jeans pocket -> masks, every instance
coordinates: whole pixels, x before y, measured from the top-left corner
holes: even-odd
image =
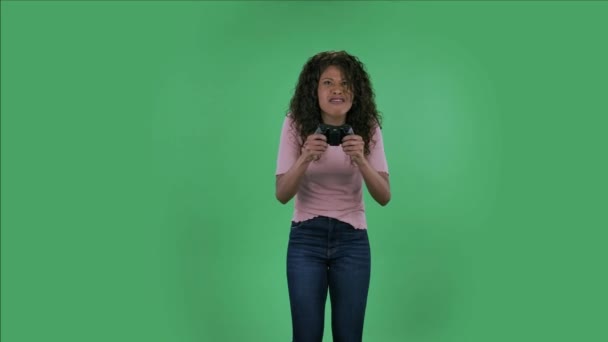
[[[367,229],[358,229],[351,226],[352,227],[348,230],[348,234],[354,241],[358,241],[365,244],[369,243],[369,240],[368,233]]]
[[[292,221],[291,224],[291,230],[294,230],[299,228],[303,225],[305,221],[296,222]]]

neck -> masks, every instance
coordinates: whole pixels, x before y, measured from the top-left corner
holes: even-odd
[[[344,124],[345,124],[345,117],[337,117],[331,116],[325,113],[322,113],[322,120],[324,124],[335,126],[340,126]]]

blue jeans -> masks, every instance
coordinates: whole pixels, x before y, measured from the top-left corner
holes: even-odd
[[[370,277],[371,259],[367,230],[356,229],[351,225],[333,218],[321,216],[305,221],[292,224],[290,233],[287,257],[287,276],[292,319],[293,342],[321,342],[323,337],[325,305],[328,289],[330,295],[333,342],[361,342]]]

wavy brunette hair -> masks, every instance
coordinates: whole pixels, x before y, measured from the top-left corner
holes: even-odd
[[[353,94],[352,108],[346,113],[346,123],[350,125],[356,134],[360,135],[365,143],[364,154],[368,155],[370,151],[370,140],[376,126],[381,127],[381,114],[376,110],[375,97],[370,80],[363,63],[359,61],[357,57],[351,55],[344,51],[329,51],[319,53],[307,60],[301,72],[293,96],[290,101],[289,110],[295,125],[295,130],[299,132],[303,144],[307,136],[314,133],[322,119],[317,90],[320,77],[327,67],[332,66],[339,67],[347,81],[348,90]]]

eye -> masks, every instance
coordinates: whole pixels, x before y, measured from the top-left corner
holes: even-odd
[[[332,82],[328,80],[324,80],[323,83],[325,85],[330,85],[331,83]]]

